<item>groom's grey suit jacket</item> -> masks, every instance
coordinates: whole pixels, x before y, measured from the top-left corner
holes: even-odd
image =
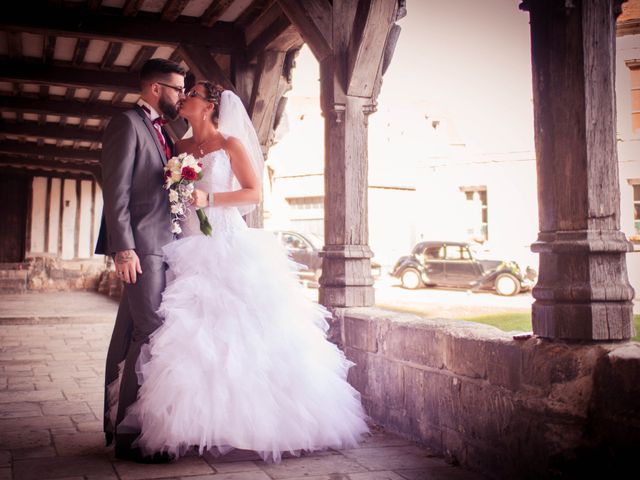
[[[163,187],[163,168],[167,160],[162,146],[154,128],[147,115],[141,107],[137,106],[130,110],[113,117],[106,129],[103,138],[101,159],[104,205],[102,223],[96,249],[97,254],[113,254],[118,251],[134,249],[139,256],[147,254],[162,255],[161,247],[172,241],[170,207],[167,191]],[[173,152],[173,144],[169,136],[164,136]]]

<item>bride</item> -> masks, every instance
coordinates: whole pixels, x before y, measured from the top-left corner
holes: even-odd
[[[297,280],[294,265],[272,234],[247,227],[241,216],[252,210],[261,198],[263,158],[255,132],[238,96],[207,81],[197,83],[181,104],[180,113],[192,126],[193,136],[177,144],[177,151],[191,153],[202,163],[204,176],[196,183],[191,210],[182,224],[182,238],[164,247],[165,260],[169,267],[167,285],[159,312],[165,321],[143,349],[137,368],[141,385],[137,399],[119,426],[141,432],[135,443],[145,455],[163,451],[176,458],[193,447],[219,455],[236,448],[256,451],[264,460],[279,462],[284,451],[297,455],[302,451],[354,447],[368,428],[358,392],[345,380],[352,364],[334,344],[326,340],[328,310],[306,298]],[[203,208],[214,230],[210,237],[201,234],[195,208]]]

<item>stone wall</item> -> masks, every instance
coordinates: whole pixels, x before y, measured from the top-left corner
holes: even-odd
[[[450,461],[482,472],[494,478],[544,478],[591,473],[598,468],[617,468],[626,462],[631,463],[631,452],[640,453],[640,344],[633,342],[598,344],[570,344],[533,338],[519,340],[493,327],[467,322],[433,320],[371,308],[336,310],[332,334],[355,365],[349,372],[349,381],[361,392],[365,408],[374,421],[393,431],[419,441],[448,457]]]
[[[13,272],[22,274],[21,278],[24,288],[16,283],[15,288],[11,289],[12,285],[5,285],[7,293],[11,291],[18,293],[25,290],[34,291],[97,290],[100,277],[106,266],[102,256],[95,259],[71,260],[63,260],[57,257],[38,256],[28,258],[22,263],[12,265],[12,269],[6,268],[6,272]]]

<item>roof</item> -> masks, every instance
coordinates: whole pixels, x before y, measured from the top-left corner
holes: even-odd
[[[227,88],[234,88],[230,80],[239,69],[258,63],[260,55],[267,50],[292,52],[302,47],[302,39],[276,2],[261,0],[60,0],[53,1],[24,0],[5,2],[0,20],[0,105],[2,109],[0,125],[0,169],[22,169],[99,175],[98,162],[100,154],[102,131],[113,114],[131,107],[138,99],[137,72],[146,60],[156,57],[174,60],[198,77],[223,83]],[[178,121],[169,127],[174,136],[180,136],[185,125]],[[248,106],[252,92],[237,92]]]

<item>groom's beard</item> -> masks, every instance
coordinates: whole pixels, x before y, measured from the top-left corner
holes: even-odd
[[[158,106],[160,111],[166,119],[171,120],[175,120],[178,116],[178,108],[177,104],[174,104],[170,102],[163,97],[160,96]]]

